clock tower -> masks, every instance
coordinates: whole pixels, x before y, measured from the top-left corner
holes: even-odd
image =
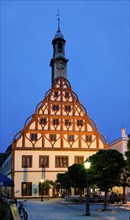
[[[53,58],[51,60],[50,65],[52,69],[52,85],[54,81],[54,80],[60,77],[66,78],[67,80],[67,65],[68,59],[65,58],[65,42],[66,42],[60,29],[60,20],[58,17],[58,28],[54,38],[52,41],[53,49]]]

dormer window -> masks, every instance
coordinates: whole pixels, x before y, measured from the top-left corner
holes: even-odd
[[[54,94],[55,97],[58,97],[58,91],[55,91]]]
[[[58,111],[59,109],[59,105],[53,105],[53,111]]]
[[[92,140],[92,136],[90,135],[86,135],[86,142],[91,142]]]
[[[70,112],[71,110],[71,106],[65,106],[65,110],[66,112]]]
[[[37,141],[37,134],[35,133],[31,133],[30,135],[30,139],[33,141]]]

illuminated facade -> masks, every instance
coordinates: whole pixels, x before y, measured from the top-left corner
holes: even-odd
[[[65,40],[60,30],[59,19],[58,20],[58,29],[52,42],[53,48],[53,57],[51,60],[50,64],[52,72],[52,85],[50,90],[45,95],[43,101],[38,104],[36,108],[35,113],[26,120],[23,130],[18,133],[14,138],[12,145],[12,176],[15,183],[14,192],[16,197],[39,197],[40,195],[39,183],[41,178],[48,180],[56,180],[57,173],[62,173],[66,172],[68,167],[75,163],[83,163],[87,158],[101,149],[108,149],[108,145],[103,135],[98,130],[95,122],[89,117],[85,108],[80,102],[77,95],[72,90],[70,83],[67,79],[67,64],[68,60],[65,56]],[[49,193],[52,198],[55,194],[55,189],[51,189]]]

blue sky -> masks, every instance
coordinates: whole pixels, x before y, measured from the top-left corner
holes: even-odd
[[[120,137],[120,130],[122,126],[126,128],[127,134],[130,134],[129,99],[129,26],[129,1],[125,0],[115,1],[38,1],[11,1],[3,0],[1,3],[1,88],[0,99],[1,103],[0,114],[0,151],[4,151],[10,145],[15,134],[23,128],[25,120],[34,113],[36,105],[43,100],[45,94],[51,87],[51,69],[49,65],[53,52],[51,42],[57,30],[57,10],[59,9],[61,13],[61,30],[66,40],[66,56],[69,60],[68,65],[68,80],[70,81],[73,91],[77,93],[80,101],[86,108],[90,117],[96,121],[99,131],[106,136],[108,143]]]

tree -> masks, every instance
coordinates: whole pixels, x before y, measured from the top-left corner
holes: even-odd
[[[61,187],[61,188],[66,190],[66,194],[68,194],[68,191],[71,186],[70,185],[70,179],[67,171],[66,173],[62,174],[58,173],[60,174],[57,174],[57,182],[59,182]]]
[[[125,155],[127,159],[126,159],[129,170],[130,168],[130,139],[129,137],[127,144],[127,150],[125,154]]]
[[[54,182],[51,180],[45,180],[42,184],[41,182],[41,186],[42,190],[44,190],[48,192],[49,192],[49,189],[53,188],[55,186],[55,182]],[[49,193],[48,196],[49,198]]]
[[[109,191],[113,186],[118,185],[119,185],[119,182],[121,170],[123,168],[124,164],[124,159],[122,154],[115,150],[111,150],[100,150],[89,158],[91,163],[91,171],[93,175],[93,179],[96,184],[100,189],[100,190],[105,192],[104,207],[104,211],[106,211],[107,203],[107,195]]]
[[[86,182],[87,176],[86,170],[83,164],[74,164],[68,168],[68,174],[70,178],[70,181],[71,187],[76,188],[78,188],[80,192],[80,195],[82,195],[83,189],[86,188],[87,180]]]
[[[120,180],[119,185],[123,187],[123,203],[125,203],[125,190],[127,186],[130,187],[130,171],[128,167],[126,166],[124,166],[121,170],[120,176]]]

